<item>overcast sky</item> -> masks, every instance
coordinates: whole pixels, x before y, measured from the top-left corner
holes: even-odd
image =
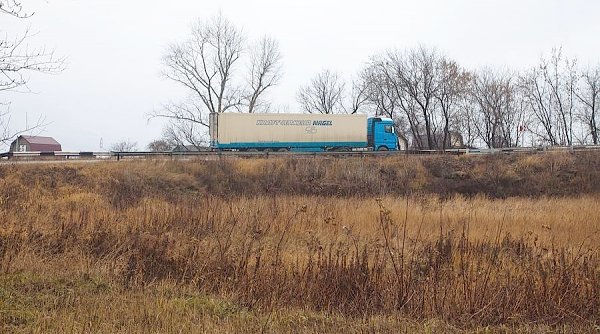
[[[381,1],[306,0],[290,2],[281,0],[243,0],[209,1],[176,0],[166,1],[139,0],[23,0],[26,9],[36,12],[32,18],[23,21],[0,14],[0,33],[12,35],[29,27],[38,34],[28,42],[32,46],[43,45],[69,58],[66,70],[58,75],[31,75],[30,87],[34,94],[4,93],[0,99],[11,101],[13,127],[24,126],[26,113],[30,120],[43,114],[48,124],[42,134],[54,137],[63,144],[63,150],[81,151],[99,150],[101,138],[106,151],[112,143],[125,139],[135,141],[142,150],[149,141],[160,137],[163,120],[148,121],[147,114],[170,100],[176,100],[186,94],[183,90],[160,76],[162,55],[168,43],[185,39],[193,22],[221,13],[236,25],[242,28],[250,40],[269,34],[279,41],[283,57],[284,75],[279,86],[271,91],[270,96],[276,106],[288,106],[290,111],[297,111],[296,90],[316,73],[326,68],[337,71],[349,80],[371,56],[387,49],[403,49],[422,45],[435,47],[467,68],[476,69],[487,66],[523,69],[534,65],[554,47],[562,46],[568,56],[577,58],[582,65],[595,64],[600,61],[600,0],[477,0]]]

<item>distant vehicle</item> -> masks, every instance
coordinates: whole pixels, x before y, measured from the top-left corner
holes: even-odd
[[[331,151],[358,151],[363,150],[394,151],[399,150],[399,143],[392,119],[379,117],[370,117],[360,114],[349,115],[313,114],[219,113],[212,113],[209,121],[210,135],[210,145],[213,150],[250,151],[274,151],[283,152],[287,151],[306,152]]]

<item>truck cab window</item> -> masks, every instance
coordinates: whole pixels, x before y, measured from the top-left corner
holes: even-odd
[[[384,129],[386,133],[393,133],[393,126],[391,125],[385,125]]]

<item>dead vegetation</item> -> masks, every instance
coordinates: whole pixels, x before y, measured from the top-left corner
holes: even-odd
[[[598,183],[592,171],[581,172],[583,163],[593,163],[592,157],[545,157],[501,158],[496,161],[440,157],[417,160],[242,160],[215,162],[140,162],[69,166],[3,166],[0,171],[0,216],[0,324],[5,331],[176,332],[202,328],[207,331],[304,331],[311,332],[424,330],[476,330],[487,327],[501,331],[590,330],[598,329],[600,302],[600,205],[593,183],[582,196],[557,197],[538,189],[552,189],[549,185],[538,185],[534,196],[491,199],[487,193],[458,195],[454,190],[431,191],[435,180],[458,180],[446,169],[464,169],[474,179],[494,180],[497,175],[529,175],[529,182],[543,175],[556,175],[561,183],[563,171],[577,168],[576,176],[568,180],[573,187],[581,177]],[[442,173],[432,181],[423,176],[435,171]],[[393,170],[395,176],[381,177],[381,170]],[[482,166],[495,165],[498,171],[484,171]]]

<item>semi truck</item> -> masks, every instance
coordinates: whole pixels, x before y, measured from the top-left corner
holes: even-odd
[[[400,149],[392,118],[370,117],[363,114],[302,114],[280,113],[212,113],[209,117],[209,123],[210,145],[213,150],[224,151],[244,151],[287,152],[352,151],[366,150],[393,151]]]

